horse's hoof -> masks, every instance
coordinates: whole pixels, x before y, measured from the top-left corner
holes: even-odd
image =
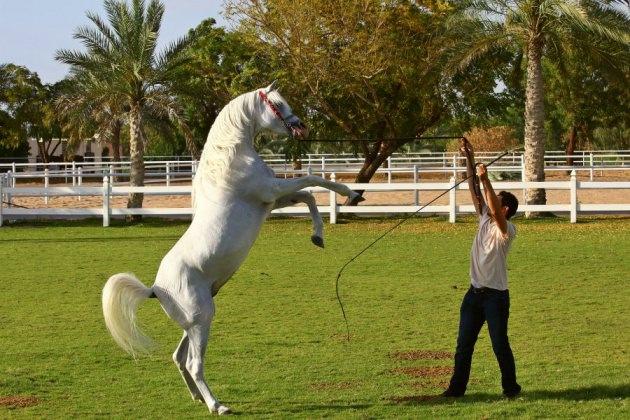
[[[224,415],[231,414],[231,410],[229,407],[222,405],[220,405],[217,410],[217,414],[220,415]]]
[[[319,247],[324,248],[324,242],[322,237],[316,235],[312,235],[311,238],[312,243]]]
[[[349,197],[349,202],[357,203],[358,204],[360,202],[365,201],[365,198],[360,194],[355,191],[352,191],[352,193]]]

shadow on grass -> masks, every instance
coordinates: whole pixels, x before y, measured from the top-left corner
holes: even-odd
[[[526,390],[516,399],[525,401],[548,400],[584,401],[627,398],[630,397],[630,384],[614,385],[595,385],[588,387],[576,388],[572,388],[561,390]],[[455,399],[453,398],[445,398],[438,395],[418,395],[393,397],[387,398],[389,404],[396,405],[436,405],[451,404],[455,402],[460,403],[492,402],[507,399],[500,394],[480,393],[470,393],[463,397]]]

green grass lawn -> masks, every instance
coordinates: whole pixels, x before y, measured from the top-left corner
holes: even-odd
[[[439,417],[630,417],[630,310],[630,218],[588,219],[572,226],[564,218],[533,221],[515,220],[519,232],[509,257],[511,302],[510,335],[523,395],[515,400],[502,399],[499,373],[485,326],[477,343],[468,395],[456,401],[429,398],[442,390],[448,380],[457,329],[459,305],[468,284],[468,254],[477,223],[470,217],[452,225],[439,218],[407,221],[348,267],[341,281],[341,292],[349,318],[352,340],[345,343],[345,326],[335,297],[334,280],[340,266],[397,220],[362,220],[327,226],[325,251],[310,244],[310,223],[304,220],[269,220],[245,264],[216,297],[217,311],[206,359],[206,377],[214,393],[238,415],[265,417],[391,417],[414,418]],[[116,272],[131,271],[150,286],[161,259],[186,228],[186,223],[148,221],[140,225],[103,228],[95,222],[20,224],[0,228],[0,417],[81,418],[102,416],[120,418],[187,418],[208,416],[207,407],[192,401],[171,357],[182,331],[165,316],[155,299],[144,303],[138,315],[146,330],[161,345],[153,355],[134,361],[113,344],[102,320],[100,294],[106,279]]]

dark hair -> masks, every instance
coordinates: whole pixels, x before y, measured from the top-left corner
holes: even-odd
[[[518,208],[519,203],[517,198],[511,193],[506,191],[501,191],[498,195],[501,199],[501,206],[508,206],[508,211],[506,217],[509,220],[516,212]]]

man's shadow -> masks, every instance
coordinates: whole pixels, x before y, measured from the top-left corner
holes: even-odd
[[[584,401],[608,399],[617,399],[630,397],[630,384],[622,384],[620,385],[595,385],[587,387],[573,388],[558,390],[526,390],[521,393],[517,399],[530,400],[553,400]],[[403,405],[422,405],[449,404],[456,401],[459,403],[488,402],[506,399],[501,394],[480,393],[468,393],[464,397],[456,398],[447,398],[436,395],[415,395],[404,397],[394,397],[390,399],[390,404]]]

